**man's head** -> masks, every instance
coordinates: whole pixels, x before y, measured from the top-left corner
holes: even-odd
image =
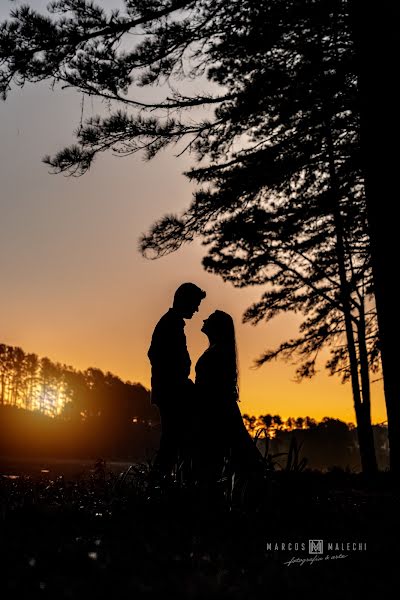
[[[188,319],[192,318],[193,314],[198,311],[199,306],[202,300],[206,297],[206,293],[193,283],[183,283],[176,291],[174,297],[173,307],[183,318]]]

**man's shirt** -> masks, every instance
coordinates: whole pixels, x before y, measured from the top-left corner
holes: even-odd
[[[151,395],[152,403],[159,405],[163,402],[164,398],[169,398],[178,393],[182,386],[187,383],[190,373],[191,362],[186,343],[186,337],[184,331],[185,323],[184,319],[171,308],[160,320],[157,324],[153,333],[150,347],[148,353],[152,368],[151,383],[152,388]]]

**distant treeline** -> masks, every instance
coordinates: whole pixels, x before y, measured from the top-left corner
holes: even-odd
[[[95,367],[80,371],[61,363],[56,363],[45,357],[40,359],[36,354],[26,353],[20,348],[0,344],[0,405],[7,405],[39,412],[53,417],[57,415],[65,418],[79,420],[102,416],[113,421],[114,417],[119,420],[134,419],[148,421],[158,418],[158,412],[151,406],[149,391],[139,383],[125,382],[110,372],[104,373]]]
[[[355,425],[351,423],[346,423],[338,419],[325,417],[319,422],[309,416],[283,419],[278,415],[265,414],[257,417],[244,414],[243,418],[247,428],[254,437],[258,436],[258,447],[263,454],[267,448],[272,460],[278,468],[285,468],[288,453],[292,438],[295,437],[296,447],[299,451],[299,458],[306,458],[308,467],[315,469],[324,470],[336,466],[357,471],[361,471],[361,467],[357,431]],[[389,451],[387,425],[383,423],[372,426],[374,442],[378,465],[380,469],[387,469],[389,465]]]
[[[149,390],[139,383],[125,382],[109,372],[104,373],[99,369],[90,368],[84,371],[24,352],[21,348],[0,344],[0,455],[25,455],[93,457],[99,456],[132,458],[144,455],[148,451],[154,451],[158,444],[159,434],[159,415],[157,409],[151,405]]]

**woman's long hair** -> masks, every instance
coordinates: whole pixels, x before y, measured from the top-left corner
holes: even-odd
[[[231,316],[227,313],[220,310],[216,310],[213,315],[213,323],[212,323],[214,338],[214,344],[223,354],[226,367],[226,371],[221,374],[226,379],[226,383],[234,398],[237,402],[239,399],[239,385],[237,349],[234,323]]]

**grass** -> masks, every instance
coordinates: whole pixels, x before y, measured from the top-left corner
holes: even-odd
[[[247,482],[227,477],[211,488],[185,485],[178,477],[162,482],[151,476],[148,465],[137,465],[118,474],[108,470],[106,462],[98,461],[91,472],[74,479],[49,474],[0,480],[0,557],[2,568],[2,597],[67,599],[72,598],[113,597],[158,598],[167,594],[173,598],[251,598],[311,594],[315,597],[353,599],[390,592],[397,568],[392,559],[397,553],[396,525],[399,529],[399,488],[388,473],[381,473],[371,481],[361,475],[335,470],[325,474],[308,470],[267,471],[262,480]],[[268,550],[268,542],[306,542],[310,539],[367,542],[367,552],[346,552],[348,558],[309,564],[289,566],[285,564],[292,556],[310,557],[307,553]]]

